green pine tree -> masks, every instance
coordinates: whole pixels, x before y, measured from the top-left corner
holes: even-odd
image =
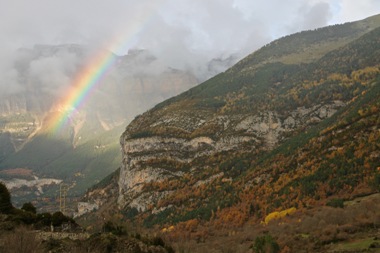
[[[13,208],[11,201],[11,197],[10,193],[4,183],[0,182],[0,213],[9,213]]]

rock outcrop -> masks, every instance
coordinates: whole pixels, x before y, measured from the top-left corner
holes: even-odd
[[[192,120],[192,116],[174,116],[171,121],[166,118],[159,118],[149,125],[156,127],[168,127],[174,123],[178,126],[184,126],[181,131],[190,132],[197,132],[206,124],[218,124],[220,131],[213,136],[201,136],[190,138],[178,138],[161,135],[155,135],[147,137],[133,137],[133,133],[138,131],[139,118],[130,124],[121,139],[123,160],[120,172],[118,204],[120,208],[136,208],[139,212],[154,208],[159,200],[169,195],[171,191],[148,191],[144,189],[145,185],[152,182],[161,182],[168,179],[181,177],[184,172],[177,167],[183,167],[187,164],[191,164],[193,160],[204,156],[208,156],[225,151],[239,150],[244,149],[248,152],[258,148],[273,149],[294,131],[298,131],[332,116],[336,111],[346,104],[341,101],[334,101],[330,104],[318,105],[308,108],[300,107],[284,116],[274,111],[261,112],[255,115],[246,114],[234,115],[234,117],[221,116]],[[166,161],[171,161],[172,167],[165,165]],[[234,134],[223,135],[224,130]],[[215,138],[216,134],[222,137]],[[186,122],[192,121],[191,125]],[[195,169],[193,173],[198,173]]]
[[[284,156],[289,154],[304,142],[316,137],[325,125],[332,127],[334,119],[326,120],[340,114],[360,96],[368,90],[380,72],[378,63],[380,24],[377,20],[362,27],[353,23],[294,34],[273,42],[245,58],[228,70],[189,90],[160,104],[134,119],[121,137],[121,142],[123,157],[118,184],[119,188],[118,204],[120,209],[133,209],[149,212],[142,218],[150,224],[162,224],[171,219],[175,222],[202,217],[208,220],[221,208],[230,206],[232,202],[239,203],[239,193],[233,192],[232,185],[240,180],[243,185],[248,187],[270,183],[286,168],[276,168],[276,171],[265,171],[261,166],[260,162],[279,153]],[[282,166],[293,170],[297,170],[297,163]],[[309,54],[309,49],[314,56],[305,61]],[[319,49],[315,50],[317,44]]]
[[[260,231],[272,228],[274,234],[279,235],[278,225],[284,224],[281,243],[288,245],[290,250],[296,252],[307,243],[310,250],[328,251],[331,245],[322,246],[313,240],[321,234],[316,233],[312,240],[300,242],[298,236],[287,242],[289,226],[307,228],[309,234],[311,218],[320,224],[318,217],[327,218],[326,211],[331,212],[329,226],[336,227],[337,217],[343,218],[341,210],[351,206],[352,202],[357,202],[357,196],[367,196],[380,190],[380,99],[380,27],[357,39],[349,37],[354,34],[358,24],[341,27],[337,26],[293,35],[270,44],[240,62],[237,66],[182,94],[161,103],[133,120],[127,127],[120,139],[123,159],[114,198],[103,195],[102,201],[108,201],[89,217],[111,217],[130,220],[133,225],[163,234],[167,238],[200,242],[199,251],[212,250],[216,241],[221,242],[228,236],[233,236],[224,244],[229,246],[234,239],[239,240],[246,231],[239,233],[242,227]],[[373,227],[373,218],[378,213],[378,209],[363,205],[363,213],[369,213],[363,227]],[[252,242],[248,239],[245,250],[252,248]],[[322,48],[333,50],[319,56]],[[102,192],[101,188],[91,196],[98,197]],[[355,215],[346,216],[356,222]],[[218,243],[218,252],[225,249]],[[377,19],[380,26],[380,14]]]

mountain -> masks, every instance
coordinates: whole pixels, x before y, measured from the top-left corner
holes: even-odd
[[[0,178],[10,186],[15,200],[21,204],[38,196],[43,197],[56,195],[56,182],[62,181],[70,186],[69,195],[74,196],[81,194],[89,187],[119,167],[121,157],[118,139],[127,124],[138,114],[150,108],[155,104],[195,85],[198,81],[196,76],[189,72],[170,68],[146,50],[130,50],[127,55],[118,56],[105,52],[114,58],[115,62],[100,79],[82,104],[70,117],[67,125],[53,133],[49,130],[48,120],[66,108],[60,101],[69,91],[76,79],[87,65],[91,64],[93,52],[100,53],[94,49],[80,45],[37,45],[33,49],[19,49],[14,57],[13,71],[17,81],[1,94],[0,107]],[[1,87],[8,85],[1,83]]]
[[[367,230],[380,223],[372,208],[362,220],[350,216],[346,223],[330,220],[334,230],[325,233],[323,241],[318,231],[310,231],[310,226],[320,227],[313,221],[307,230],[301,230],[301,225],[292,239],[285,238],[286,228],[295,228],[302,219],[325,212],[325,206],[346,206],[349,200],[375,193],[380,190],[379,157],[380,42],[380,14],[361,21],[326,27],[287,36],[274,41],[248,56],[226,71],[179,95],[163,102],[133,120],[127,127],[120,139],[122,150],[122,165],[119,174],[103,184],[108,189],[118,188],[118,196],[114,194],[115,190],[96,195],[103,187],[96,188],[86,193],[86,200],[101,202],[108,207],[118,205],[122,214],[147,228],[162,229],[176,239],[187,237],[203,242],[214,235],[239,230],[243,235],[242,227],[256,226],[257,231],[268,230],[277,236],[281,247],[287,247],[290,252],[299,252],[303,245],[324,253],[328,243],[349,239],[333,237],[346,226],[361,226]],[[291,216],[294,212],[296,217],[282,228],[278,218]],[[112,215],[111,209],[100,209],[103,215]],[[300,240],[304,243],[295,243],[297,235],[305,235]],[[260,222],[271,225],[266,230]],[[374,195],[374,200],[378,202],[378,195]],[[363,215],[358,207],[357,214]],[[118,177],[118,187],[114,184]]]

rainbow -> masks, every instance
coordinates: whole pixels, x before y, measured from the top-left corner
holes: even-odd
[[[90,91],[94,89],[104,75],[110,68],[114,63],[116,59],[115,55],[106,51],[101,52],[103,53],[97,55],[89,61],[92,63],[88,65],[83,69],[81,70],[78,76],[74,79],[73,84],[65,95],[58,103],[59,108],[54,108],[54,115],[49,118],[47,126],[50,132],[55,133],[57,132],[65,126],[76,111],[83,105],[90,93]]]
[[[108,50],[100,50],[101,52],[96,55],[89,61],[90,63],[81,70],[74,80],[69,91],[68,91],[58,103],[59,109],[55,108],[53,114],[48,117],[46,126],[49,132],[54,134],[59,132],[63,127],[67,125],[71,117],[82,107],[86,100],[94,89],[100,82],[101,79],[113,65],[117,59],[117,55]],[[117,52],[120,51],[125,51],[137,37],[151,21],[155,10],[157,6],[151,6],[151,8],[138,17],[139,22],[135,22],[132,26],[128,28],[128,32],[114,41],[104,48],[110,48]]]

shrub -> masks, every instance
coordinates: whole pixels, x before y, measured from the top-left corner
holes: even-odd
[[[36,237],[36,234],[23,227],[19,227],[13,232],[5,236],[4,241],[4,248],[0,248],[0,252],[8,253],[15,252],[22,253],[26,253],[41,252],[41,244],[40,240]]]
[[[37,214],[37,223],[42,226],[50,226],[52,222],[52,215],[49,213],[39,213],[41,214]]]
[[[29,203],[24,203],[22,207],[20,208],[23,210],[27,212],[29,212],[35,214],[36,214],[36,209],[32,203],[28,202]]]
[[[165,245],[165,244],[164,240],[160,237],[157,236],[153,238],[152,241],[152,245],[159,246],[160,246],[164,247]]]
[[[102,231],[107,233],[111,233],[115,235],[126,235],[127,233],[124,227],[117,225],[110,221],[106,221],[108,222],[105,222],[102,228]]]
[[[256,237],[254,244],[250,247],[257,253],[276,253],[280,252],[280,248],[278,244],[271,235],[266,235],[262,236]]]
[[[55,212],[52,216],[52,220],[51,218],[52,224],[54,226],[59,226],[66,222],[71,222],[71,219],[66,216],[61,212],[57,211],[59,212]]]
[[[326,205],[329,206],[337,208],[343,208],[344,206],[344,200],[342,199],[330,199],[332,200],[328,201]]]
[[[380,191],[380,173],[376,173],[374,178],[372,184],[373,189],[377,191]]]
[[[18,209],[14,209],[12,212],[12,215],[10,216],[11,220],[12,220],[19,224],[33,224],[36,220],[36,216],[35,214],[30,212],[26,212],[22,210]]]

